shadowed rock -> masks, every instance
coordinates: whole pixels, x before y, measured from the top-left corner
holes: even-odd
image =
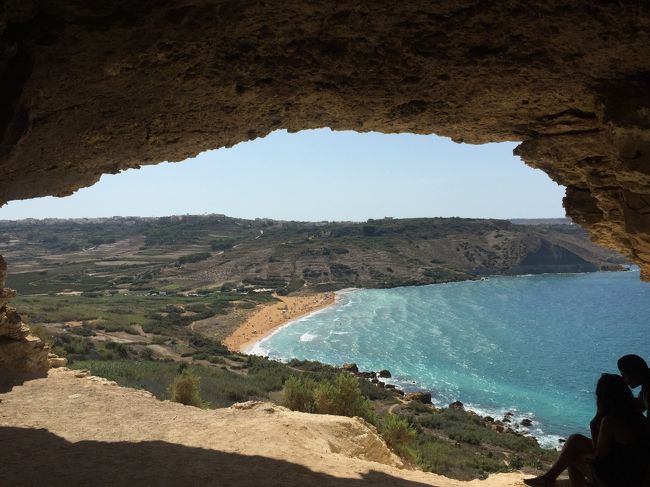
[[[254,1],[134,2],[73,2],[69,0],[7,0],[0,19],[0,202],[46,195],[65,195],[97,181],[102,174],[167,160],[179,161],[204,151],[262,137],[276,129],[299,130],[320,127],[362,131],[434,133],[469,143],[521,140],[516,152],[528,164],[543,170],[555,181],[568,187],[563,204],[572,220],[586,227],[600,244],[622,251],[642,267],[642,278],[650,278],[650,33],[650,8],[646,2],[539,1],[481,2],[469,1],[347,2],[291,0],[282,3]]]

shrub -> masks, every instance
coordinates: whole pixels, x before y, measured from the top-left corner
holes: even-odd
[[[314,390],[316,386],[315,382],[312,380],[297,376],[291,376],[285,381],[284,398],[284,402],[285,406],[293,410],[308,412],[314,412]]]
[[[213,240],[210,244],[212,250],[219,251],[224,251],[229,249],[233,247],[235,242],[235,238],[222,238]]]
[[[195,253],[183,256],[176,260],[176,264],[180,266],[187,263],[193,263],[202,261],[207,259],[211,257],[211,253],[207,252],[198,252],[200,253]]]
[[[350,417],[358,416],[372,422],[374,418],[369,402],[362,394],[357,378],[348,374],[339,374],[332,380],[324,380],[320,382],[301,377],[289,377],[285,383],[285,405],[290,409],[321,414],[341,415]]]
[[[192,373],[190,369],[184,368],[177,376],[169,387],[169,393],[171,397],[171,401],[187,405],[198,407],[205,407],[200,395],[200,379]]]
[[[522,457],[518,455],[514,455],[510,457],[510,461],[509,463],[511,468],[515,469],[519,469],[523,468],[524,464],[524,461]]]
[[[413,458],[412,448],[417,438],[417,433],[414,427],[409,424],[406,420],[390,413],[380,422],[380,433],[390,448],[400,455],[409,458]]]
[[[316,412],[324,414],[334,414],[346,416],[358,416],[372,422],[373,418],[372,411],[369,402],[362,394],[359,383],[359,379],[349,374],[340,374],[336,376],[334,383],[326,382],[319,383],[315,391],[314,396]]]

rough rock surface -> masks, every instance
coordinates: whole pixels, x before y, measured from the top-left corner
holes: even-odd
[[[36,337],[31,335],[29,329],[22,321],[17,311],[6,304],[15,296],[15,291],[3,287],[6,274],[6,263],[0,255],[0,393],[14,384],[33,377],[45,377],[50,366],[50,360],[59,365],[65,365],[62,359],[55,356],[49,357],[48,347]]]
[[[6,1],[2,21],[2,76],[0,170],[3,176],[0,201],[53,194],[64,195],[96,181],[102,173],[164,160],[180,160],[202,151],[265,135],[276,128],[298,129],[327,126],[342,129],[436,133],[471,143],[505,140],[524,140],[517,152],[528,163],[543,170],[568,188],[565,205],[570,216],[590,229],[599,242],[626,251],[641,264],[650,263],[650,162],[649,158],[650,96],[650,18],[647,2],[621,2],[597,6],[592,2],[508,2],[488,4],[480,1],[410,2],[396,7],[394,2],[372,2],[351,6],[335,2],[288,1],[280,9],[273,2],[170,1],[159,7],[155,2],[114,1],[97,4],[68,0],[42,1]]]
[[[541,0],[497,2],[476,0],[347,2],[294,0],[282,2],[211,0],[126,1],[84,2],[73,0],[5,0],[0,19],[0,202],[46,195],[65,195],[97,181],[101,174],[166,160],[178,161],[204,151],[264,136],[275,129],[298,130],[319,127],[363,131],[434,133],[471,143],[511,140],[523,141],[516,151],[527,164],[543,169],[558,183],[568,186],[564,203],[568,215],[588,229],[599,243],[624,252],[642,266],[644,279],[650,278],[650,3],[630,0],[611,2]]]
[[[235,485],[241,487],[256,486],[293,486],[355,487],[363,485],[402,487],[419,487],[434,485],[440,487],[496,487],[521,486],[521,474],[501,474],[470,482],[454,481],[438,475],[402,468],[401,461],[390,452],[375,430],[361,419],[294,412],[268,403],[251,402],[225,409],[207,410],[156,400],[148,392],[118,387],[112,382],[62,369],[52,369],[48,378],[31,381],[0,396],[0,456],[2,460],[2,484],[14,486],[41,485],[45,478],[50,486],[84,485],[103,486]],[[38,459],[26,468],[26,458]]]

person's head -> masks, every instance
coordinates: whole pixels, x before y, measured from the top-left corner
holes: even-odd
[[[631,390],[620,375],[603,373],[596,384],[596,396],[599,411],[605,415],[620,416],[624,417],[631,414],[635,411],[634,400]]]
[[[649,371],[647,363],[638,355],[630,354],[622,357],[617,361],[618,368],[624,380],[630,387],[635,388],[637,387],[646,381],[648,377]]]

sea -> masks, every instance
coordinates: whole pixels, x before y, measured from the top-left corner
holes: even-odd
[[[595,384],[602,372],[617,373],[616,361],[621,355],[634,353],[650,359],[650,283],[640,282],[638,268],[625,272],[604,272],[577,274],[552,274],[486,278],[482,280],[389,289],[357,289],[340,293],[334,305],[287,324],[251,347],[248,352],[286,361],[293,358],[313,360],[336,365],[354,361],[364,371],[388,369],[393,377],[387,381],[406,391],[430,390],[435,406],[445,406],[458,399],[470,410],[499,419],[509,412],[513,413],[512,424],[522,432],[536,437],[543,447],[558,447],[560,439],[574,432],[588,433],[588,424],[595,412]],[[519,424],[524,417],[534,421],[528,429]]]

